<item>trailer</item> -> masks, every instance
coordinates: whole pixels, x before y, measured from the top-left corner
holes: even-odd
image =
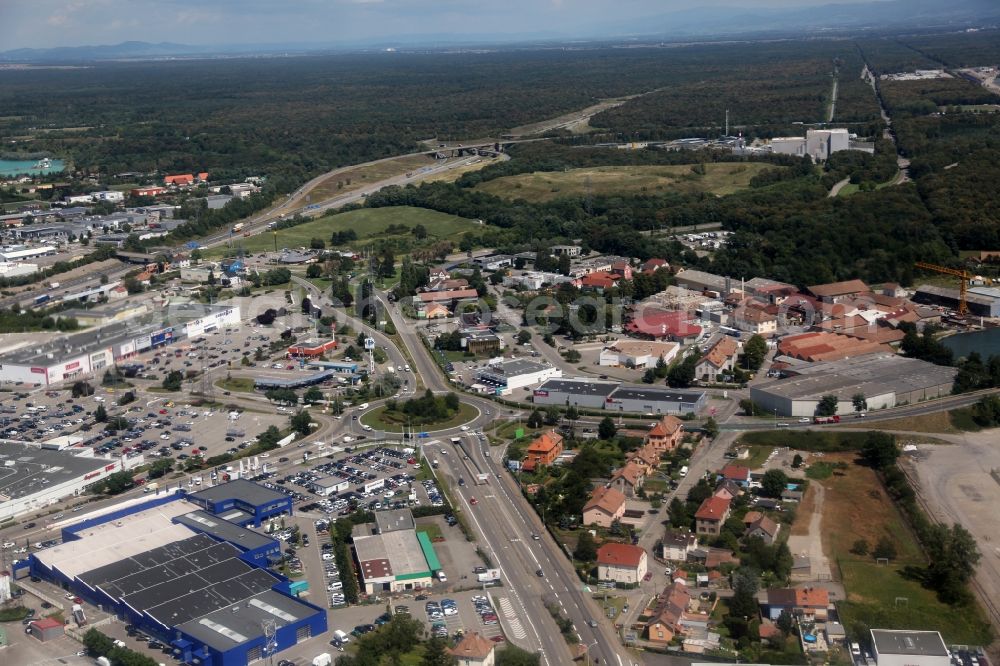
[[[840,423],[840,415],[833,415],[831,416],[820,416],[814,417],[814,423],[818,424],[833,423]]]

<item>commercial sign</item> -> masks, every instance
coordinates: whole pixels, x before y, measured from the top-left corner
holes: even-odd
[[[377,480],[366,483],[364,487],[364,492],[370,492],[384,488],[385,484],[385,479],[377,479]]]
[[[31,373],[38,374],[46,374],[46,370],[45,368],[37,367],[33,367],[30,369]]]
[[[549,393],[548,390],[537,389],[534,391],[534,395],[538,397],[548,397]]]
[[[68,372],[72,370],[76,369],[80,367],[80,363],[79,361],[75,361],[73,362],[65,365],[64,372]]]
[[[100,471],[95,471],[84,476],[84,480],[89,480],[96,477],[100,476],[102,472]]]

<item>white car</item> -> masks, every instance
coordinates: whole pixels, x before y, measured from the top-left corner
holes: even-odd
[[[797,420],[800,423],[810,423],[810,419],[807,417],[803,417]]]
[[[369,408],[369,404],[367,403],[363,403],[358,406],[358,408],[361,410],[365,410]]]
[[[469,427],[465,425],[462,425],[460,428],[461,431],[466,432],[469,430]]]
[[[7,549],[14,548],[16,544],[13,542],[6,542],[2,544],[2,549]]]

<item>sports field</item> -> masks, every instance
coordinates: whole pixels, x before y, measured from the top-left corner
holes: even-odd
[[[545,202],[564,197],[597,196],[617,194],[653,194],[670,192],[697,193],[703,192],[719,195],[726,195],[748,187],[752,177],[764,169],[781,167],[763,163],[710,163],[704,165],[704,174],[696,173],[691,165],[592,167],[556,172],[536,172],[499,178],[482,183],[475,188],[507,199],[523,199],[530,202]]]

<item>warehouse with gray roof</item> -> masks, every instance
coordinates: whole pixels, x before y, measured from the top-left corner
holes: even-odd
[[[860,394],[865,396],[869,411],[920,402],[950,395],[957,369],[888,353],[879,353],[822,363],[804,364],[795,366],[791,377],[750,385],[750,398],[766,412],[785,416],[810,417],[815,415],[820,400],[828,394],[838,397],[838,415],[854,414],[853,396]]]

